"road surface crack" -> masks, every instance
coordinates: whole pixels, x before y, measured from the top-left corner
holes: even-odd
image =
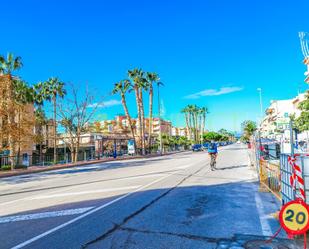
[[[203,241],[213,243],[217,243],[222,240],[228,241],[232,241],[235,239],[231,238],[218,238],[201,236],[197,235],[187,234],[176,233],[160,231],[141,230],[133,228],[125,227],[120,227],[119,230],[126,231],[131,233],[135,233],[134,232],[147,234],[162,235],[173,236],[187,239],[194,240]]]
[[[109,230],[95,239],[84,244],[81,248],[85,248],[90,245],[95,243],[101,240],[103,240],[116,231],[120,229],[130,220],[144,211],[154,204],[167,195],[176,188],[183,183],[192,176],[200,172],[204,167],[203,165],[201,168],[200,168],[194,172],[188,175],[179,182],[173,187],[169,189],[165,192],[142,207],[125,218],[123,220],[120,224],[115,224],[114,227]]]

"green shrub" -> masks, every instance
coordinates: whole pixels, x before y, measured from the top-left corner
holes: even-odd
[[[15,169],[27,169],[27,166],[23,165],[17,165],[16,164]]]
[[[11,166],[9,165],[3,165],[2,167],[1,165],[1,170],[11,170]]]

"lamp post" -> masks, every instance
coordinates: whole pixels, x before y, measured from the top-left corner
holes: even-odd
[[[260,106],[260,111],[261,121],[262,123],[263,114],[263,110],[262,95],[262,89],[261,88],[257,88],[258,93],[259,92]]]

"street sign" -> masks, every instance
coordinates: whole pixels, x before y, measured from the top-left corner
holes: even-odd
[[[304,234],[309,228],[309,208],[307,204],[306,206],[306,203],[300,199],[297,200],[289,202],[283,206],[279,214],[279,219],[282,227],[288,234],[293,235],[297,235]]]
[[[135,154],[135,151],[134,140],[128,140],[128,154]]]

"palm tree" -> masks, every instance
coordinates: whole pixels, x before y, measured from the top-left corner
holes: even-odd
[[[197,117],[196,119],[196,105],[188,105],[187,108],[188,108],[189,116],[189,121],[191,132],[192,135],[193,133],[193,137],[194,143],[195,143],[197,139],[196,138],[196,123],[197,125],[196,121]]]
[[[190,141],[191,139],[191,130],[189,120],[189,111],[188,107],[183,108],[181,111],[184,115],[185,117],[186,126],[189,139]]]
[[[160,86],[165,84],[161,83],[163,82],[157,82],[157,88],[158,104],[158,111],[159,127],[159,131],[160,151],[161,156],[162,154],[162,137],[161,120],[161,108],[160,91]]]
[[[206,115],[208,112],[206,107],[202,108],[199,107],[195,105],[188,105],[180,111],[185,115],[185,118],[188,135],[190,139],[191,140],[193,136],[193,140],[195,143],[202,142],[201,136],[204,132],[205,123]]]
[[[195,140],[197,144],[199,141],[199,118],[198,118],[200,110],[198,106],[194,105],[193,113],[195,122],[194,127],[195,125],[194,129],[195,127]]]
[[[112,90],[112,94],[120,94],[122,103],[125,113],[126,117],[128,121],[130,130],[134,141],[135,150],[136,152],[136,146],[134,129],[131,117],[128,110],[126,99],[126,93],[130,90],[131,84],[129,80],[123,80],[114,84],[114,89]]]
[[[13,91],[13,87],[12,72],[17,70],[21,68],[23,65],[21,59],[21,57],[17,56],[16,58],[12,53],[8,53],[6,57],[4,56],[0,56],[0,75],[4,75],[7,77],[8,81],[8,85],[6,86],[7,96],[7,104],[8,108],[7,112],[8,122],[9,127],[14,127],[15,125],[15,113],[14,106]],[[15,155],[15,141],[11,132],[9,132],[8,137],[8,141],[10,153],[11,163],[11,168],[14,169],[15,163],[14,157]]]
[[[204,140],[204,132],[206,121],[206,114],[210,113],[209,112],[207,107],[202,107],[200,110],[201,115],[202,119],[201,126],[201,136],[200,134],[201,140],[201,144],[203,144]]]
[[[0,55],[0,74],[5,75],[9,76],[7,77],[12,77],[12,72],[16,70],[18,70],[23,66],[20,55],[14,58],[14,56],[12,53],[8,53],[6,57]]]
[[[47,89],[47,83],[45,82],[40,82],[33,86],[34,96],[34,104],[35,104],[37,108],[35,112],[35,119],[37,131],[38,134],[36,134],[36,140],[39,144],[39,152],[40,162],[44,161],[43,160],[42,156],[42,150],[44,137],[42,133],[43,131],[43,126],[47,124],[47,119],[45,113],[43,109],[44,101],[49,100],[51,96],[48,96]]]
[[[147,88],[149,91],[149,122],[148,141],[149,151],[151,148],[151,138],[152,132],[153,106],[153,84],[155,83],[159,83],[159,79],[160,81],[158,74],[154,72],[153,73],[149,72],[147,72],[146,75],[147,84]]]
[[[247,120],[242,123],[242,128],[246,136],[246,137],[250,138],[250,136],[252,136],[257,129],[256,123],[255,122],[250,120]]]
[[[61,82],[58,78],[52,77],[54,78],[47,79],[49,80],[43,84],[45,84],[44,89],[44,94],[47,98],[47,99],[52,101],[53,106],[53,110],[54,132],[54,163],[58,162],[57,161],[57,120],[56,122],[57,114],[57,99],[58,97],[62,98],[66,95],[66,91],[64,88],[65,83]]]
[[[132,70],[128,70],[128,74],[129,78],[133,81],[132,87],[135,93],[136,100],[138,113],[139,131],[139,135],[143,156],[145,153],[144,132],[144,112],[143,101],[143,97],[142,93],[146,86],[146,79],[142,76],[144,76],[144,72],[140,69],[136,68]]]

